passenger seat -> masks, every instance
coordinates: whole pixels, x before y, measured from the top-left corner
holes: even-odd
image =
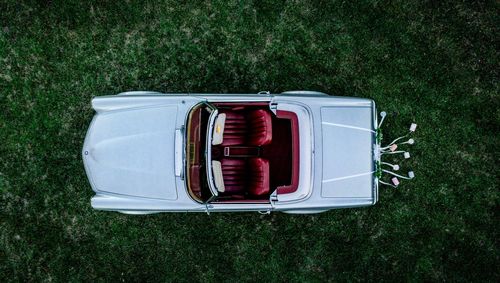
[[[262,158],[234,159],[226,158],[221,160],[222,171],[225,189],[225,193],[232,194],[245,194],[246,192],[253,196],[261,196],[269,194],[270,190],[270,185],[269,162],[268,160]]]

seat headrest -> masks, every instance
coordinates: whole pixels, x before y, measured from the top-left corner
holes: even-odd
[[[214,161],[216,160],[212,161],[212,168],[214,180],[215,185],[218,192],[225,192],[225,188],[223,176],[221,162],[219,161]]]
[[[224,127],[226,119],[226,115],[225,113],[221,113],[220,115],[219,113],[214,123],[213,133],[212,138],[212,145],[218,145],[222,144],[223,140]]]

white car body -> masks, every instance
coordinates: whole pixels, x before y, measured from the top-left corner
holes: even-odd
[[[85,168],[92,188],[96,194],[90,202],[95,209],[134,214],[145,214],[161,212],[202,212],[257,211],[265,213],[276,211],[291,213],[317,213],[332,209],[369,206],[375,204],[378,198],[378,185],[376,169],[379,160],[376,133],[377,121],[375,103],[369,99],[329,96],[323,93],[304,91],[287,92],[280,94],[261,93],[257,94],[167,94],[140,91],[123,93],[118,95],[97,97],[92,100],[92,106],[96,113],[89,128],[82,151]],[[298,122],[298,148],[290,149],[297,158],[290,173],[282,174],[298,180],[293,191],[284,193],[273,187],[255,202],[245,196],[239,201],[228,196],[226,201],[222,198],[218,201],[216,196],[200,201],[193,198],[187,182],[187,142],[188,116],[194,107],[213,107],[212,114],[226,108],[212,105],[229,105],[235,111],[243,107],[255,107],[252,103],[273,115],[280,111],[294,113]],[[209,189],[214,195],[218,194],[214,186],[211,152],[214,114],[210,116],[206,129],[205,168],[201,166],[197,174],[206,174]],[[249,147],[245,150],[251,150],[258,147]]]

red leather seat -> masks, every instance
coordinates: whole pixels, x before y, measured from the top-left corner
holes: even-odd
[[[249,167],[248,190],[251,195],[258,196],[269,194],[270,190],[270,182],[269,165],[269,161],[262,158],[251,158],[248,162]]]
[[[247,120],[249,125],[249,129],[248,144],[255,146],[262,146],[271,143],[272,139],[272,118],[270,112],[261,109],[251,111],[248,115]]]
[[[232,111],[224,112],[226,115],[222,145],[225,146],[243,145],[258,146],[262,146],[271,143],[272,137],[272,119],[271,115],[268,111],[261,109],[248,111],[247,113],[239,111]]]
[[[243,193],[245,190],[247,169],[246,168],[246,163],[244,159],[231,159],[227,158],[221,160],[222,171],[225,189],[225,193],[233,194],[238,193]]]
[[[269,194],[270,188],[269,162],[267,160],[260,158],[238,159],[231,159],[227,158],[221,160],[223,179],[224,179],[225,193],[232,194],[245,194],[247,191],[250,195],[259,196]]]
[[[224,112],[226,115],[225,125],[224,126],[223,141],[222,145],[224,146],[239,145],[243,145],[245,142],[245,137],[247,134],[247,123],[243,112]]]

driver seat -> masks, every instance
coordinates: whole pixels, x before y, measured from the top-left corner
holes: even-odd
[[[271,143],[272,139],[272,117],[269,111],[258,109],[246,112],[238,111],[228,111],[224,112],[226,116],[225,117],[224,130],[222,144],[224,146],[234,146],[238,145],[257,146],[263,146]]]

